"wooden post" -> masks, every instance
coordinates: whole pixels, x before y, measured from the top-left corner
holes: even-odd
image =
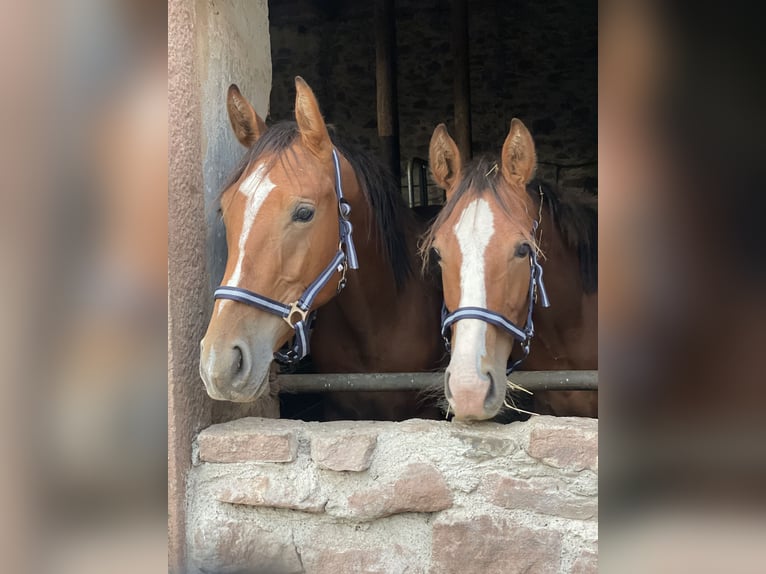
[[[397,183],[400,184],[401,177],[397,87],[397,64],[396,39],[395,0],[375,0],[374,11],[374,23],[376,42],[376,75],[377,97],[377,126],[384,160],[391,170]]]
[[[453,59],[453,83],[455,139],[464,162],[472,158],[472,136],[471,115],[469,50],[468,19],[468,11],[467,0],[452,0],[450,17],[451,21],[451,48]]]

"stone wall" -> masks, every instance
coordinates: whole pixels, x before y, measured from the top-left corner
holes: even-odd
[[[557,182],[565,187],[595,187],[597,147],[597,3],[574,3],[563,0],[544,0],[526,3],[491,0],[469,1],[470,72],[474,153],[498,154],[513,116],[521,118],[533,134],[538,148],[539,174],[551,184]],[[270,111],[273,120],[292,119],[294,100],[293,76],[302,75],[316,92],[327,120],[335,125],[344,137],[375,151],[377,147],[375,85],[375,54],[372,2],[289,0],[271,3],[270,23],[273,64],[273,84]],[[398,79],[402,164],[412,157],[427,158],[429,140],[436,125],[444,121],[454,136],[452,74],[449,38],[449,2],[436,0],[397,0]]]
[[[548,573],[584,573],[597,571],[597,420],[537,417],[527,422],[504,425],[489,423],[470,425],[440,421],[306,423],[298,421],[249,418],[209,427],[198,436],[190,482],[188,534],[192,567],[207,572],[225,572],[337,574],[382,573],[484,574],[525,572]]]

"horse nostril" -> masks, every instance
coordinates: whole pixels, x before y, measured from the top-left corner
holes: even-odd
[[[496,386],[491,372],[487,371],[485,374],[489,380],[489,386],[487,394],[484,401],[484,406],[487,411],[492,410],[494,404],[497,396],[498,390]]]
[[[243,353],[241,347],[235,345],[234,349],[235,355],[235,367],[234,371],[236,375],[241,372],[243,367]]]

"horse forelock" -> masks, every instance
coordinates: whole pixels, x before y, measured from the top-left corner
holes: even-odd
[[[579,260],[581,275],[586,294],[597,291],[597,197],[589,192],[577,190],[562,191],[535,179],[526,184],[526,195],[516,190],[509,194],[509,183],[503,179],[496,160],[488,157],[480,157],[462,168],[461,177],[454,192],[422,239],[420,247],[424,270],[429,266],[431,253],[436,234],[449,220],[453,219],[455,210],[464,198],[489,197],[499,206],[504,214],[514,220],[522,216],[522,231],[529,230],[528,240],[534,244],[535,240],[531,233],[531,221],[537,219],[541,201],[567,245],[576,250]],[[462,206],[468,205],[467,200]]]
[[[497,161],[489,157],[481,156],[462,168],[459,181],[454,191],[421,241],[420,252],[423,259],[423,270],[430,265],[430,256],[437,232],[448,223],[462,214],[455,212],[460,204],[463,211],[470,205],[472,200],[483,198],[500,209],[501,213],[512,222],[518,223],[520,232],[531,244],[535,241],[532,231],[532,221],[535,216],[532,212],[533,202],[520,190],[513,189],[513,184],[506,181],[503,177]]]

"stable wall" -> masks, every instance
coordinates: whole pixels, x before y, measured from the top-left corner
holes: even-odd
[[[431,573],[435,574],[592,573],[597,572],[597,421],[593,419],[541,417],[506,425],[483,423],[470,425],[440,421],[306,423],[297,421],[250,418],[210,427],[198,435],[190,484],[188,532],[192,572],[303,573],[312,574]]]
[[[597,2],[575,3],[564,0],[543,0],[532,2],[508,2],[500,0],[470,0],[469,5],[469,53],[474,155],[485,153],[498,155],[513,116],[520,118],[530,130],[536,142],[539,162],[538,173],[548,184],[557,183],[565,188],[595,189],[597,177]],[[270,114],[273,121],[293,118],[295,75],[302,75],[315,91],[327,121],[336,125],[339,134],[369,150],[378,150],[375,78],[375,40],[372,2],[281,0],[271,2],[270,25],[273,62],[273,85]],[[406,161],[413,157],[428,158],[428,146],[435,126],[444,121],[454,138],[453,107],[453,65],[450,49],[450,2],[443,0],[400,0],[396,1],[398,61],[398,93],[402,174],[406,174]]]
[[[208,248],[209,211],[205,202],[217,191],[222,175],[238,158],[225,114],[225,89],[232,80],[247,88],[247,93],[260,113],[266,114],[271,79],[267,0],[170,0],[168,4],[168,111],[169,117],[168,250],[168,534],[169,572],[185,572],[186,480],[192,457],[192,439],[200,429],[212,423],[246,415],[279,416],[275,401],[241,407],[209,400],[199,376],[199,343],[204,334],[212,307],[212,289],[218,262]]]

